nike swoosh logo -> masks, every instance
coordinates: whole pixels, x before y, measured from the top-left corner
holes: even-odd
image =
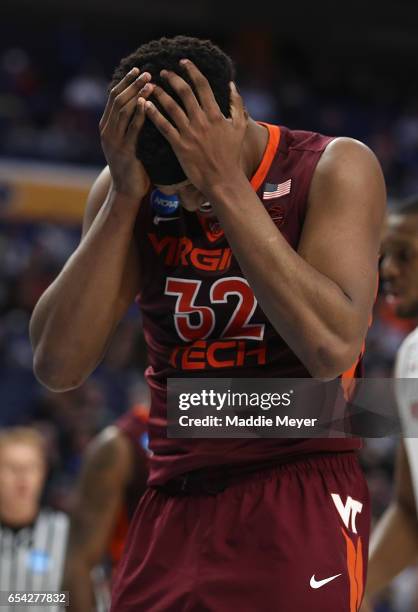
[[[175,220],[181,218],[179,217],[163,217],[155,216],[153,221],[155,225],[159,225],[157,224],[161,221],[170,221]]]
[[[332,576],[328,578],[318,581],[315,579],[315,575],[312,576],[310,580],[310,584],[311,588],[316,589],[320,588],[338,577],[342,575],[341,572],[340,574]]]

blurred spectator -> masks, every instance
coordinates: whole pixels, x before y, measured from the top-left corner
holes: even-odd
[[[24,591],[30,586],[32,591],[60,591],[68,534],[68,520],[65,514],[41,506],[41,496],[47,473],[46,453],[41,435],[31,428],[16,428],[2,431],[0,437],[0,589],[4,593]],[[6,611],[17,611],[26,609],[25,605],[12,604],[4,607]],[[51,605],[47,607],[53,612],[59,609],[60,605]]]

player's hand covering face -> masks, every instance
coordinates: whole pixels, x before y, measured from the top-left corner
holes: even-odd
[[[116,191],[132,198],[141,200],[146,194],[150,181],[141,162],[136,158],[136,143],[145,119],[145,102],[154,89],[154,85],[150,83],[151,75],[147,72],[140,74],[139,68],[133,68],[110,92],[104,112],[99,124],[102,146],[112,178],[114,187]]]
[[[186,68],[196,89],[197,97],[188,83],[174,72],[163,70],[160,75],[166,79],[183,102],[185,110],[168,94],[160,87],[156,86],[153,93],[175,125],[165,118],[150,100],[145,103],[146,113],[172,147],[185,173],[193,185],[204,194],[208,192],[209,187],[215,185],[227,185],[236,174],[242,172],[240,161],[241,149],[247,125],[247,117],[241,96],[237,92],[235,85],[231,82],[231,118],[226,118],[222,113],[207,79],[190,60],[181,60],[181,64]]]

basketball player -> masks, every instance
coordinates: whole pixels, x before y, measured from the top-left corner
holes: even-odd
[[[398,352],[395,370],[395,377],[400,379],[397,386],[397,401],[405,437],[398,451],[396,470],[394,499],[376,526],[371,541],[367,593],[370,599],[386,587],[402,570],[416,562],[418,555],[418,517],[417,512],[418,488],[418,413],[416,408],[418,404],[418,385],[413,384],[409,385],[401,379],[417,378],[418,366],[418,328],[405,339]],[[395,213],[389,215],[383,240],[381,273],[384,280],[387,298],[394,306],[397,316],[404,318],[418,318],[418,198],[415,197],[401,204]],[[361,612],[371,609],[365,604]]]
[[[113,571],[120,558],[125,543],[128,527],[139,500],[145,489],[147,477],[147,420],[146,411],[140,406],[136,406],[116,421],[114,425],[108,426],[90,442],[83,467],[77,491],[75,505],[71,515],[68,551],[64,573],[63,590],[68,590],[70,594],[70,604],[68,609],[78,612],[90,612],[95,605],[97,610],[104,611],[109,608],[110,598],[106,577],[98,569],[107,552],[110,557]]]
[[[183,440],[166,438],[166,377],[332,377],[360,375],[360,358],[375,293],[380,232],[385,208],[385,188],[380,166],[369,149],[357,141],[292,130],[255,121],[248,116],[236,88],[232,60],[211,42],[185,37],[148,42],[122,61],[115,72],[100,128],[108,167],[100,174],[88,198],[82,243],[36,306],[31,323],[35,373],[50,389],[63,390],[81,384],[100,360],[117,323],[136,295],[141,310],[150,366],[146,372],[151,389],[149,486],[132,521],[127,547],[119,565],[112,598],[113,612],[144,610],[148,612],[222,610],[294,612],[304,610],[353,612],[360,606],[368,540],[369,508],[367,487],[357,461],[358,439],[228,440]]]
[[[0,432],[0,592],[12,594],[18,591],[29,593],[33,592],[60,591],[65,553],[67,543],[68,519],[64,513],[40,507],[40,500],[46,477],[46,457],[42,437],[37,431],[29,428],[18,427],[11,429],[5,429]],[[0,607],[7,612],[27,610],[27,605],[14,603]],[[58,605],[45,604],[45,609],[55,612],[62,608]]]

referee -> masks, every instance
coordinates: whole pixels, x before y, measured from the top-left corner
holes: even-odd
[[[42,437],[36,430],[22,427],[0,430],[0,589],[1,595],[0,610],[6,612],[27,612],[33,606],[23,605],[4,605],[14,592],[27,593],[28,597],[34,592],[60,592],[67,539],[68,519],[64,513],[40,507],[40,500],[46,477],[47,467],[46,455]],[[50,612],[56,612],[61,609],[58,605],[44,603],[40,609]]]

